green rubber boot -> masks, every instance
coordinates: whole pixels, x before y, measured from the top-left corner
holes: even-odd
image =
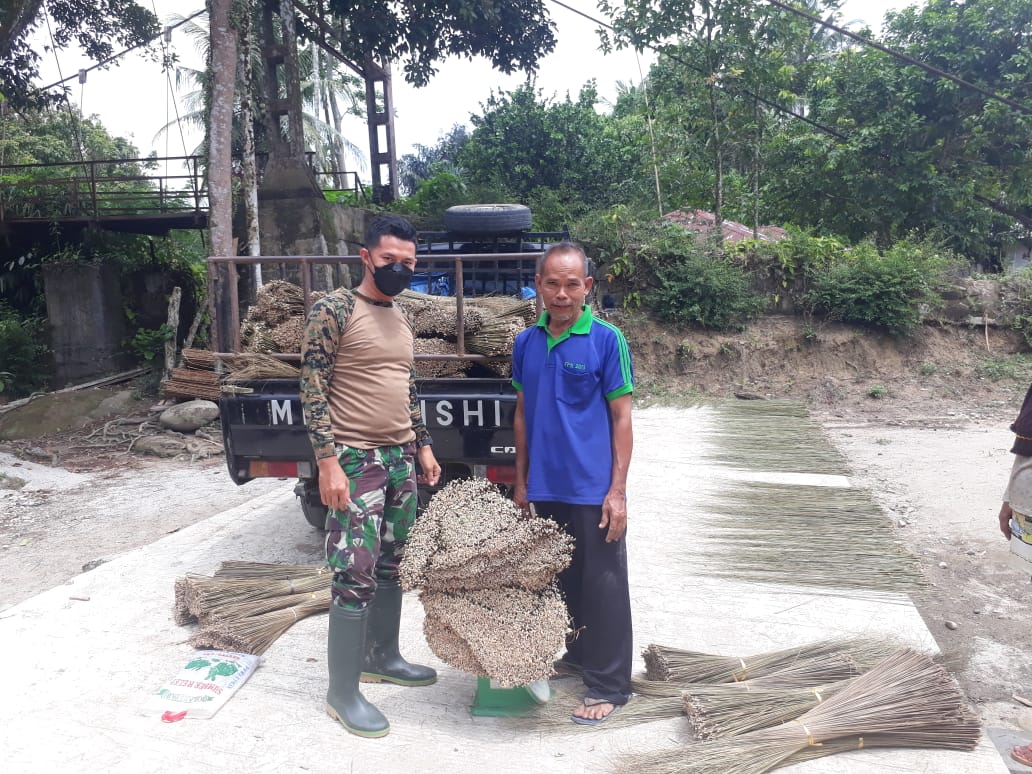
[[[376,738],[386,736],[390,729],[389,723],[383,714],[363,697],[359,689],[359,682],[368,617],[368,609],[350,610],[331,603],[329,610],[328,653],[329,685],[326,702],[326,713],[342,724],[348,732],[362,737]]]
[[[399,581],[378,581],[375,597],[369,605],[369,620],[366,643],[364,664],[361,677],[362,682],[386,682],[409,687],[432,685],[437,679],[437,672],[430,667],[408,663],[399,653],[400,620],[403,594]]]

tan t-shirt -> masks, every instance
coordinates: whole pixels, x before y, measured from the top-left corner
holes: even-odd
[[[410,409],[410,378],[413,365],[413,332],[409,320],[397,305],[379,305],[357,297],[354,308],[339,339],[328,394],[331,423],[335,442],[350,447],[364,449],[408,443],[416,439]]]

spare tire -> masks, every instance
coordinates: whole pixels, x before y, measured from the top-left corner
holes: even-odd
[[[458,205],[448,208],[444,214],[444,225],[448,231],[455,234],[472,235],[492,235],[513,234],[530,230],[532,218],[529,207],[518,204],[476,204],[474,205]]]

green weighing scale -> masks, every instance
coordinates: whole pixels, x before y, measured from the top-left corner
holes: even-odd
[[[491,678],[479,677],[470,711],[473,716],[502,717],[520,716],[547,702],[553,694],[547,679],[538,680],[528,685],[511,688],[498,687]]]

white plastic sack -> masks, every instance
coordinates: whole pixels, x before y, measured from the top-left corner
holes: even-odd
[[[204,719],[212,717],[250,676],[260,663],[260,656],[249,654],[217,650],[201,650],[175,677],[167,682],[153,697],[152,704],[161,714],[162,721],[174,722],[187,717],[193,719]]]

